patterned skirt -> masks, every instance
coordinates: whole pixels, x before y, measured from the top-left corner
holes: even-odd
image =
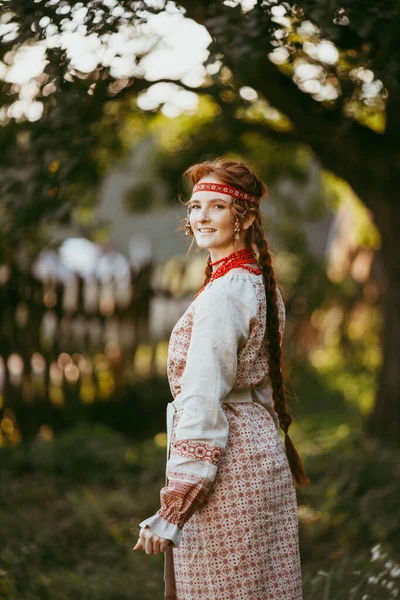
[[[301,566],[299,553],[297,503],[294,485],[283,444],[272,418],[265,408],[254,402],[223,404],[224,410],[229,422],[229,435],[226,450],[221,458],[211,493],[205,505],[194,514],[184,526],[180,546],[172,549],[176,596],[174,600],[302,600]]]

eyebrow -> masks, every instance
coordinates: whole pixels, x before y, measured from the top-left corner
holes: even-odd
[[[228,202],[226,200],[219,198],[213,198],[207,201],[210,202],[222,202],[227,204]],[[196,202],[200,202],[199,199],[191,199],[189,203],[191,204]]]

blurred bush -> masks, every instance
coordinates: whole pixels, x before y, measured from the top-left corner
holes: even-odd
[[[0,597],[9,600],[42,600],[74,598],[108,600],[139,598],[145,600],[162,596],[162,556],[149,557],[131,552],[139,530],[138,523],[157,509],[158,490],[163,484],[165,457],[165,446],[162,435],[138,444],[104,426],[80,425],[49,441],[37,439],[16,447],[5,447],[0,450]]]

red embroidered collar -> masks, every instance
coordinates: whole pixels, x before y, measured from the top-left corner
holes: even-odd
[[[242,268],[250,272],[259,275],[263,273],[259,266],[255,267],[248,266],[257,262],[250,248],[246,248],[239,251],[231,253],[231,254],[216,261],[210,262],[210,266],[215,266],[220,265],[211,275],[208,283],[213,281],[221,277],[233,268]],[[195,299],[204,290],[206,286],[203,286],[195,295]]]

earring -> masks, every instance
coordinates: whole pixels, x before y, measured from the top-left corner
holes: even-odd
[[[186,236],[190,235],[191,231],[190,219],[190,215],[189,211],[188,211],[185,224],[185,234]]]
[[[240,230],[240,226],[239,221],[236,217],[235,222],[234,236],[235,240],[239,240],[240,238],[240,233],[239,235]]]

